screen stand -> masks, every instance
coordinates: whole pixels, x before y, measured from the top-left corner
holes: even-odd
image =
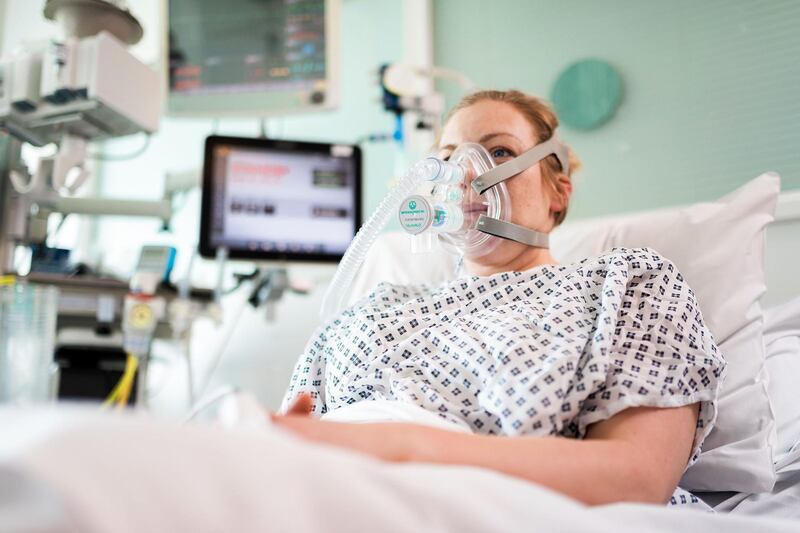
[[[285,290],[289,288],[288,274],[286,268],[282,267],[264,269],[258,268],[252,291],[247,301],[255,308],[265,305],[266,309],[266,317],[269,322],[275,320],[275,306],[281,299]]]

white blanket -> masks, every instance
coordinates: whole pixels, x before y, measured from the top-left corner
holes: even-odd
[[[226,430],[209,426],[180,426],[141,416],[107,416],[62,408],[46,412],[0,411],[0,531],[164,532],[245,531],[374,531],[397,532],[444,531],[605,531],[617,533],[649,531],[797,532],[799,523],[762,518],[717,515],[646,505],[622,504],[590,508],[537,485],[481,469],[420,464],[389,464],[336,449],[307,443],[273,428],[250,428]]]

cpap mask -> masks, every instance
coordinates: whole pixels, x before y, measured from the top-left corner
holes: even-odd
[[[537,145],[515,158],[498,165],[482,145],[474,143],[461,144],[446,161],[431,157],[423,161],[426,168],[422,193],[407,196],[398,207],[398,219],[403,230],[412,235],[412,252],[430,251],[437,239],[449,251],[469,257],[480,257],[491,253],[503,238],[530,246],[549,248],[549,235],[511,223],[511,202],[505,181],[536,164],[549,155],[556,155],[563,172],[568,172],[568,148],[554,135],[548,141]]]
[[[428,251],[435,242],[440,242],[451,251],[471,257],[479,257],[490,253],[503,238],[531,246],[547,248],[549,244],[549,235],[511,223],[511,203],[505,181],[534,165],[549,155],[556,155],[563,172],[568,172],[568,149],[554,134],[549,140],[534,147],[513,159],[498,165],[482,145],[471,143],[460,145],[447,161],[431,157],[418,162],[401,177],[358,231],[339,264],[322,302],[321,315],[324,321],[333,319],[347,304],[353,282],[376,238],[394,216],[398,216],[403,229],[413,236],[412,251]]]

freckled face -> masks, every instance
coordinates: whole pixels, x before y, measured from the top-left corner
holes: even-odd
[[[452,116],[443,129],[437,157],[446,158],[462,143],[473,142],[483,145],[498,165],[519,155],[537,144],[534,129],[521,113],[508,103],[485,100],[458,111]],[[505,181],[512,204],[511,221],[516,224],[543,232],[549,232],[553,227],[549,189],[542,178],[540,162],[517,175]],[[494,263],[509,262],[527,246],[504,239],[486,259]],[[475,261],[484,261],[483,257]]]

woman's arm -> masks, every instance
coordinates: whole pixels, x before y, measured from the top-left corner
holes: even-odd
[[[697,404],[675,408],[629,408],[604,421],[591,425],[584,440],[555,437],[501,437],[464,434],[412,424],[389,423],[367,424],[352,424],[325,422],[301,415],[308,400],[301,399],[287,416],[273,415],[274,422],[310,440],[356,450],[385,460],[478,466],[536,482],[588,504],[600,504],[624,501],[665,503],[676,487],[691,453],[698,411]]]

